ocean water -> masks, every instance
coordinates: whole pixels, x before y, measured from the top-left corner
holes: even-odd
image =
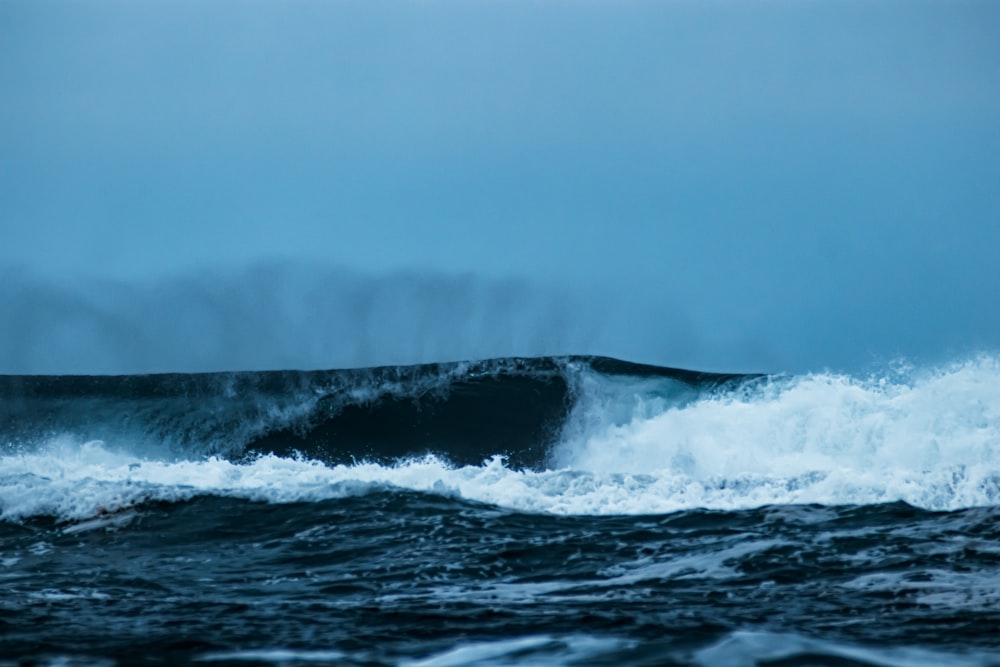
[[[104,376],[0,376],[0,665],[483,665],[1000,665],[1000,358],[986,355],[940,367],[894,368],[864,378],[825,373],[793,376],[722,375],[653,367],[596,357],[514,359],[336,371]]]

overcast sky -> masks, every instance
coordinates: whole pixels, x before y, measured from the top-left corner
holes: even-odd
[[[572,2],[568,1],[270,2],[0,1],[0,372],[119,372],[430,361],[442,357],[589,351],[672,365],[739,370],[856,369],[897,356],[942,360],[1000,346],[1000,2],[911,1]],[[308,313],[315,290],[326,290],[328,310],[349,290],[384,301],[367,305],[364,328],[338,313]],[[218,331],[237,331],[268,288],[268,316],[240,335],[244,356]],[[198,356],[165,325],[187,318],[205,337]],[[116,358],[122,337],[147,341]],[[314,343],[334,328],[343,345]]]

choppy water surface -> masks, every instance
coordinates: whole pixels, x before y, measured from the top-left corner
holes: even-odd
[[[315,373],[181,375],[105,378],[1,377],[0,538],[0,657],[15,664],[142,664],[173,663],[407,665],[612,664],[755,665],[999,665],[1000,654],[1000,367],[989,356],[946,367],[871,378],[822,375],[783,378],[700,374],[578,356]]]

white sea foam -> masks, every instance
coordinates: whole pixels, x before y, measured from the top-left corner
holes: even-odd
[[[684,487],[691,500],[724,508],[729,501],[741,502],[730,491],[742,490],[744,504],[773,502],[864,503],[904,500],[918,506],[939,509],[995,504],[1000,498],[1000,359],[984,356],[942,368],[860,379],[842,375],[820,374],[769,381],[744,391],[727,392],[672,408],[660,409],[661,399],[637,387],[618,386],[613,410],[607,409],[607,382],[602,379],[603,391],[584,391],[564,437],[553,456],[554,466],[605,475],[614,473],[691,482]],[[622,420],[622,405],[631,401],[634,417]]]
[[[273,502],[313,501],[364,493],[376,488],[398,488],[454,496],[522,511],[564,514],[655,514],[691,508],[739,509],[772,504],[862,504],[899,501],[930,509],[947,510],[1000,504],[1000,360],[983,357],[959,365],[909,374],[903,379],[879,378],[857,379],[841,375],[819,374],[769,382],[749,391],[724,394],[676,404],[650,394],[647,383],[618,380],[599,391],[585,391],[553,456],[553,469],[541,471],[512,470],[498,456],[478,466],[453,467],[433,456],[389,466],[370,463],[329,466],[320,462],[268,456],[241,465],[222,459],[168,461],[148,460],[95,443],[55,440],[39,451],[0,456],[0,516],[11,521],[44,514],[78,522],[152,501],[178,501],[209,494]]]

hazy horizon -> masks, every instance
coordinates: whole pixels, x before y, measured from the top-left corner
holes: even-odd
[[[181,2],[56,4],[13,0],[0,7],[0,373],[129,372],[424,362],[442,357],[592,353],[708,370],[857,370],[898,358],[937,363],[1000,349],[1000,69],[1000,4],[968,1],[652,2],[203,3]]]

